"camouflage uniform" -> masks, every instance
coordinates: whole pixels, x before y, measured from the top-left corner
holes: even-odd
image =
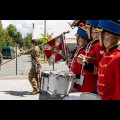
[[[33,58],[36,62],[38,66],[39,65],[41,69],[40,60],[40,50],[39,46],[35,46],[35,48],[31,50],[31,61],[32,63],[28,78],[29,78],[29,80],[33,88],[33,93],[36,93],[40,91],[40,69],[36,74],[35,71],[35,67],[32,61]]]

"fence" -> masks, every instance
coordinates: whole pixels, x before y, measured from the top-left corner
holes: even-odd
[[[30,55],[23,55],[20,57],[18,57],[18,62],[17,67],[18,65],[17,69],[18,67],[17,72],[17,76],[16,73],[16,59],[11,60],[11,61],[9,60],[9,62],[6,62],[9,59],[5,59],[4,58],[3,63],[5,62],[7,63],[5,65],[4,63],[1,67],[0,75],[0,79],[23,79],[28,78],[28,74],[31,66],[31,61],[30,57],[31,59]],[[53,69],[53,65],[49,65],[46,60],[44,63],[43,56],[42,54],[42,58],[40,59],[42,59],[41,63],[42,67],[41,71],[47,71],[45,70],[49,71],[52,71]],[[64,63],[66,62],[59,62],[54,65],[54,70],[62,70],[67,71],[69,70],[66,64]]]

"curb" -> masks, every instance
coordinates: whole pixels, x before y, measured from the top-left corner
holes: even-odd
[[[18,79],[22,80],[23,79],[28,79],[28,75],[12,75],[8,76],[2,76],[1,75],[0,80],[10,80],[13,79],[11,80],[16,79],[14,80]]]

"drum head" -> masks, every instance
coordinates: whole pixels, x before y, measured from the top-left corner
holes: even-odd
[[[50,74],[50,71],[42,71],[43,74]]]
[[[42,71],[41,76],[47,77],[48,78],[50,74],[50,71]]]
[[[58,75],[64,75],[65,73],[65,71],[60,70],[56,70],[54,71],[50,71],[51,74]]]
[[[63,97],[62,100],[102,100],[98,95],[91,93],[83,92],[79,92],[77,93],[70,93],[66,96]]]

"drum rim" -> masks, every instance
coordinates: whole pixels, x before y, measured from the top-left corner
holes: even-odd
[[[76,93],[71,93],[73,94],[78,93],[91,94],[101,99],[98,100],[102,100],[102,98],[98,95],[94,93],[86,92],[74,92]],[[70,92],[69,94],[65,95],[60,99],[63,100],[63,98],[64,98],[70,94],[71,94]]]
[[[45,73],[46,72],[50,73],[50,71],[44,70],[46,71],[42,71],[41,73]]]

